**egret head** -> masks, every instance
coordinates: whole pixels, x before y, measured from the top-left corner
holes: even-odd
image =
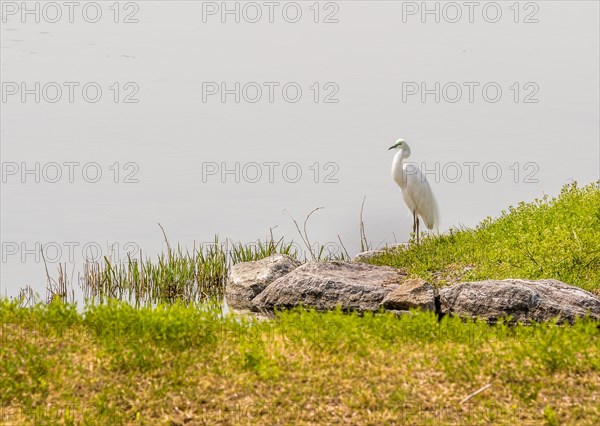
[[[410,148],[404,139],[401,138],[396,141],[395,144],[390,147],[389,150],[395,149],[399,149],[405,152],[405,156],[411,155],[410,154]]]

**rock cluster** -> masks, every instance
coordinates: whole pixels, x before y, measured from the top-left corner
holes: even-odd
[[[513,279],[458,283],[438,290],[424,280],[408,278],[402,270],[390,267],[370,265],[356,262],[309,262],[302,264],[287,255],[276,255],[254,262],[239,263],[232,268],[226,288],[226,297],[230,309],[266,312],[298,306],[324,311],[338,307],[350,311],[371,311],[386,310],[400,312],[416,308],[433,311],[440,315],[446,314],[467,317],[476,317],[491,321],[508,316],[519,321],[546,321],[557,318],[561,321],[572,321],[577,317],[589,316],[600,321],[600,299],[591,293],[556,280],[525,280]]]

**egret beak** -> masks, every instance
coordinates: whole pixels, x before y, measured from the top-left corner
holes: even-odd
[[[392,146],[387,150],[390,150],[396,148],[396,145]]]

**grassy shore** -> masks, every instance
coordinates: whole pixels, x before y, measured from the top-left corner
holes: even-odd
[[[2,420],[5,424],[107,424],[291,424],[586,424],[593,425],[600,416],[600,334],[597,324],[582,319],[573,326],[542,325],[509,327],[445,318],[440,322],[429,312],[401,318],[388,314],[359,316],[333,312],[325,314],[295,311],[281,313],[275,320],[259,323],[179,304],[139,309],[118,301],[90,307],[80,314],[74,306],[58,302],[26,308],[5,300],[0,302],[2,367],[0,377]],[[485,390],[467,400],[467,396],[489,385]]]
[[[0,424],[180,425],[213,424],[449,424],[458,425],[481,424],[597,424],[600,417],[600,327],[586,318],[568,326],[487,324],[446,317],[439,321],[433,314],[417,312],[400,318],[386,312],[361,316],[338,312],[322,313],[296,310],[279,313],[273,321],[259,322],[230,315],[223,316],[218,306],[227,265],[220,249],[189,254],[172,249],[155,264],[145,259],[117,267],[109,263],[91,272],[93,303],[81,309],[57,296],[50,304],[23,305],[23,300],[0,300]],[[600,286],[600,190],[597,183],[585,187],[567,186],[556,199],[543,199],[511,208],[496,219],[487,219],[474,230],[459,230],[375,257],[373,263],[396,266],[441,285],[467,279],[502,278],[556,278],[598,293]],[[289,252],[291,246],[272,241],[255,249],[235,248],[232,262],[252,260],[280,251]],[[110,299],[115,293],[131,303]],[[160,304],[138,303],[144,298]]]

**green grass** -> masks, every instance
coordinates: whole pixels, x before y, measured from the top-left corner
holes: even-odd
[[[516,278],[531,279],[552,278],[596,292],[600,291],[600,183],[593,183],[580,188],[573,184],[565,186],[557,198],[544,197],[529,203],[522,202],[504,212],[497,219],[487,218],[474,229],[453,229],[448,233],[438,237],[426,238],[420,245],[412,244],[370,259],[369,263],[404,268],[408,273],[422,277],[440,285],[469,280]]]
[[[288,424],[292,425],[345,423],[354,424],[593,424],[600,416],[600,333],[597,324],[585,319],[564,327],[548,324],[525,326],[494,325],[446,317],[440,323],[432,313],[417,313],[399,318],[391,314],[350,315],[339,312],[319,313],[296,310],[279,313],[273,321],[256,322],[233,316],[223,317],[219,311],[181,303],[136,308],[120,301],[88,306],[81,313],[73,306],[57,301],[27,308],[3,299],[0,303],[1,340],[0,353],[0,417],[3,424],[111,424]],[[489,383],[491,387],[461,404],[462,399]]]
[[[125,263],[115,263],[105,256],[102,262],[85,264],[83,278],[81,284],[86,300],[101,303],[111,299],[125,300],[136,305],[141,305],[180,301],[193,302],[219,300],[223,298],[226,279],[230,266],[236,263],[257,260],[278,253],[286,254],[297,257],[293,243],[286,243],[282,240],[276,241],[272,238],[250,244],[235,243],[228,241],[220,242],[216,236],[214,243],[201,246],[185,251],[180,247],[173,249],[167,242],[167,251],[156,258],[143,258],[141,254],[139,259],[128,258]],[[53,287],[61,289],[68,288],[67,283],[61,282]],[[62,290],[60,299],[66,300],[69,292]]]

